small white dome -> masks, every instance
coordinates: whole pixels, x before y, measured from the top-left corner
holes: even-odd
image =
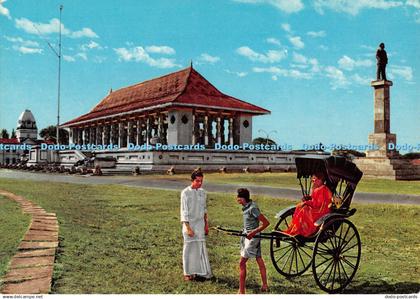
[[[36,122],[34,117],[31,111],[27,109],[26,110],[22,112],[18,120],[17,129],[36,129]]]

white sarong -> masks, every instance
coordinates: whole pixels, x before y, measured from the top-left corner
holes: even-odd
[[[181,192],[181,222],[189,222],[189,224],[194,233],[194,237],[189,237],[186,230],[185,225],[183,225],[182,231],[184,240],[183,255],[183,267],[184,275],[198,275],[207,278],[212,277],[212,274],[206,246],[204,215],[207,211],[206,206],[206,195],[204,190],[200,188],[198,190],[187,187]]]

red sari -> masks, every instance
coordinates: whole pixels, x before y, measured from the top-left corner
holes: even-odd
[[[327,186],[323,185],[312,191],[311,200],[306,201],[302,204],[298,204],[296,208],[291,222],[285,232],[290,235],[301,235],[306,237],[313,234],[317,231],[317,227],[313,223],[326,214],[330,212],[329,204],[331,203],[332,195],[331,191],[329,190]]]

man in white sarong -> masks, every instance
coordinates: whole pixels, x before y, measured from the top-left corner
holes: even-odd
[[[190,186],[184,189],[181,194],[181,208],[180,210],[184,243],[183,252],[183,264],[184,280],[188,281],[200,278],[211,278],[212,274],[208,257],[208,254],[206,246],[206,236],[208,233],[208,229],[206,199],[206,195],[205,190],[201,188],[203,181],[203,173],[197,170],[192,173],[191,178],[192,182]]]

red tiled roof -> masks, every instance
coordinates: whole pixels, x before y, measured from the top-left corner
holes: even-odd
[[[136,110],[159,106],[194,106],[207,107],[215,109],[224,109],[242,111],[252,114],[268,114],[270,111],[249,103],[240,100],[222,93],[204,78],[204,77],[191,67],[157,78],[146,81],[127,87],[112,92],[99,103],[88,113],[78,117],[61,125],[61,127],[113,115],[121,113],[128,113]]]
[[[19,142],[17,138],[0,138],[0,143],[7,144],[19,144]]]

